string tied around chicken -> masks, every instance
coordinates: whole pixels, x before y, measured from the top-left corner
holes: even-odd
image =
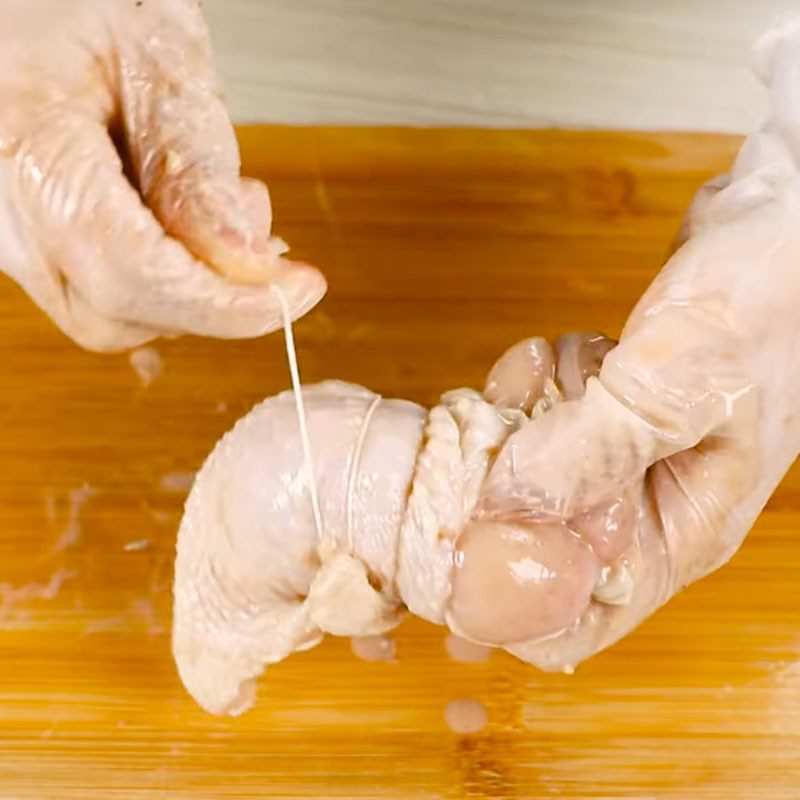
[[[326,531],[319,501],[311,442],[308,427],[289,305],[284,292],[278,285],[272,285],[281,305],[285,342],[300,435],[321,565],[311,584],[305,603],[310,616],[319,629],[330,634],[344,636],[361,636],[381,633],[395,626],[398,621],[398,603],[373,586],[366,565],[356,557],[354,550],[354,503],[361,461],[369,427],[382,398],[377,395],[367,409],[350,463],[346,495],[346,547],[342,547],[336,536]]]

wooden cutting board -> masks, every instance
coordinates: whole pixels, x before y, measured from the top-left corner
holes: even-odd
[[[789,475],[733,564],[681,595],[627,640],[568,675],[545,675],[499,652],[484,664],[456,664],[444,650],[444,630],[410,619],[396,632],[396,662],[368,664],[353,657],[347,640],[331,640],[268,671],[255,709],[239,719],[216,719],[197,708],[178,682],[169,651],[171,563],[186,474],[197,468],[219,436],[257,401],[289,385],[281,337],[226,343],[191,338],[157,345],[164,372],[145,390],[125,356],[96,356],[76,349],[7,280],[0,283],[0,799],[227,798],[653,798],[742,800],[800,798],[800,473]],[[270,181],[276,212],[276,232],[292,243],[295,254],[325,268],[332,288],[322,307],[296,327],[304,379],[345,378],[384,393],[431,404],[446,388],[481,385],[486,369],[504,348],[522,337],[588,327],[618,334],[627,312],[658,269],[690,195],[705,178],[726,168],[739,142],[718,136],[452,130],[246,128],[240,131],[246,172]],[[444,707],[454,699],[478,699],[489,713],[486,727],[475,735],[457,735],[445,724]]]

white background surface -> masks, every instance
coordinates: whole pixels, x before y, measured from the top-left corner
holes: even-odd
[[[480,0],[204,0],[235,120],[310,123],[584,127],[748,131],[756,124],[765,100],[749,69],[750,43],[779,11],[800,11],[799,0]]]

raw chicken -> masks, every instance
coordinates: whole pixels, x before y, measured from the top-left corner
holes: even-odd
[[[423,408],[402,400],[379,400],[365,431],[362,423],[378,396],[362,388],[331,381],[304,390],[308,429],[314,447],[316,480],[324,529],[322,542],[317,536],[292,392],[262,402],[221,440],[200,472],[188,500],[178,542],[175,583],[173,647],[181,678],[198,702],[210,711],[236,713],[252,703],[254,679],[266,665],[319,642],[324,633],[351,636],[375,635],[395,626],[402,603],[396,587],[398,537],[426,417]]]
[[[224,437],[198,475],[179,534],[175,582],[174,653],[181,676],[198,703],[216,713],[238,713],[253,703],[254,681],[266,665],[316,644],[325,633],[352,636],[378,635],[396,625],[404,608],[479,644],[498,646],[541,668],[571,670],[576,663],[619,639],[683,587],[725,563],[740,546],[752,523],[800,449],[796,310],[800,301],[800,150],[797,143],[800,114],[800,23],[792,23],[765,35],[756,48],[759,70],[772,86],[772,112],[762,130],[747,140],[728,178],[703,187],[679,237],[684,242],[634,310],[618,345],[592,333],[562,337],[554,350],[542,339],[529,339],[512,348],[493,368],[483,394],[465,388],[447,393],[431,412],[401,400],[382,400],[360,387],[331,382],[303,390],[314,455],[314,483],[309,482],[292,394],[266,400]],[[320,524],[312,511],[311,486],[319,493]]]
[[[223,438],[200,471],[189,498],[179,536],[175,575],[173,648],[180,676],[201,706],[215,713],[240,713],[254,701],[254,680],[267,665],[318,643],[325,633],[356,637],[380,634],[395,626],[406,609],[479,642],[497,645],[533,636],[569,620],[606,581],[601,570],[618,556],[620,547],[590,548],[600,532],[616,534],[618,517],[611,511],[583,523],[587,539],[563,527],[560,544],[534,542],[535,559],[526,578],[528,592],[535,594],[542,581],[558,588],[546,608],[534,606],[529,627],[520,632],[510,618],[502,628],[494,615],[471,614],[470,607],[488,608],[481,586],[483,569],[453,587],[453,569],[463,570],[485,547],[500,587],[498,609],[518,601],[511,586],[503,596],[503,571],[513,559],[524,565],[530,546],[524,526],[507,526],[510,552],[483,542],[482,531],[489,523],[469,521],[494,454],[506,439],[530,419],[520,408],[489,403],[480,393],[466,389],[449,392],[430,413],[407,401],[382,399],[363,388],[335,381],[304,388],[304,403],[314,462],[323,536],[317,534],[293,393],[288,392],[262,402]],[[540,375],[530,378],[536,389],[522,391],[517,402],[540,408],[546,382]],[[556,358],[548,343],[537,341],[548,379]],[[587,358],[597,339],[583,336],[574,357]],[[457,621],[466,606],[471,623],[466,631]],[[591,585],[585,597],[575,588],[589,576]]]

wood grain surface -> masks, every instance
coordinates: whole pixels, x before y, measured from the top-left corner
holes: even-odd
[[[470,125],[484,127],[574,127],[749,132],[760,120],[768,94],[751,73],[751,45],[776,16],[798,8],[788,0],[672,0],[663,3],[631,0],[405,0],[203,0],[233,117],[239,121],[308,124]]]
[[[268,670],[254,710],[238,719],[214,719],[195,706],[176,678],[169,650],[171,561],[183,496],[180,475],[197,469],[217,438],[257,401],[288,386],[281,336],[240,343],[186,339],[158,344],[164,372],[145,390],[125,357],[86,354],[68,343],[9,281],[2,280],[0,295],[0,798],[105,800],[147,798],[593,798],[771,800],[800,797],[800,614],[797,601],[800,560],[800,473],[790,473],[734,562],[684,593],[624,642],[580,667],[574,676],[545,675],[499,652],[483,664],[456,664],[444,650],[444,630],[410,619],[396,633],[397,662],[371,664],[355,659],[346,640],[333,640]],[[701,181],[728,165],[738,141],[714,136],[440,130],[250,128],[240,130],[246,171],[271,182],[279,233],[292,243],[296,254],[325,268],[331,283],[330,297],[296,331],[305,381],[336,377],[362,383],[382,393],[430,403],[445,389],[480,384],[493,358],[519,337],[587,327],[617,334],[627,312],[658,269],[684,207]],[[444,707],[454,699],[476,699],[485,705],[489,723],[477,734],[459,736],[446,726]]]

